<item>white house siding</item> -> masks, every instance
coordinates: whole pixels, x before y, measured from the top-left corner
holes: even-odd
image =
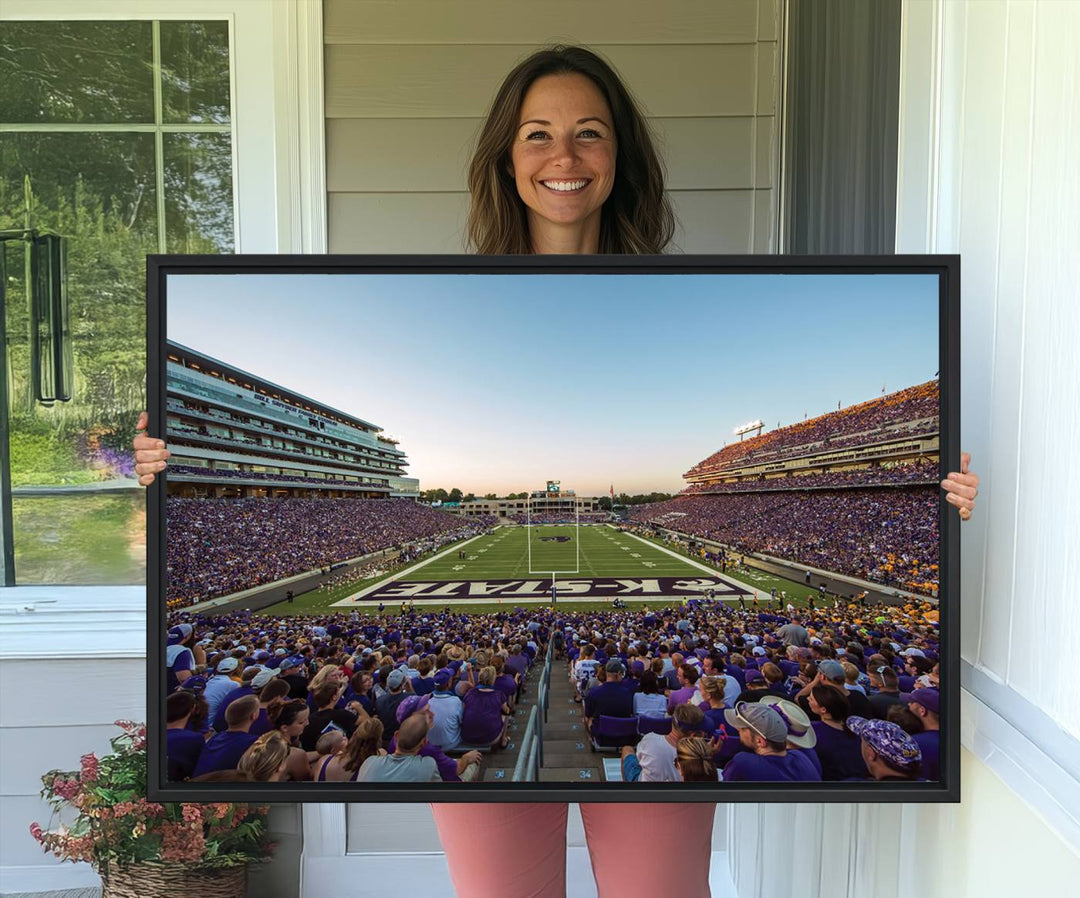
[[[495,90],[509,68],[537,47],[558,42],[588,44],[614,63],[646,110],[668,169],[668,184],[679,222],[675,249],[684,252],[767,252],[776,251],[779,78],[779,0],[716,3],[703,0],[664,5],[644,0],[559,0],[538,5],[524,0],[445,3],[433,0],[326,0],[324,5],[326,142],[329,248],[336,253],[464,252],[465,175],[474,140]]]

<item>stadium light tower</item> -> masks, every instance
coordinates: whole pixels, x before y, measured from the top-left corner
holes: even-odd
[[[739,436],[741,442],[744,435],[748,433],[754,433],[755,436],[759,435],[764,426],[762,420],[756,420],[743,425],[739,426],[734,429],[734,434]]]

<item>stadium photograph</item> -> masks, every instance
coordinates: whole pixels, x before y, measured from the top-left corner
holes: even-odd
[[[714,793],[756,783],[797,800],[802,789],[938,788],[943,782],[939,591],[939,280],[935,274],[433,274],[169,273],[163,354],[165,430],[170,456],[165,479],[160,731],[156,735],[168,784],[309,784],[301,797],[447,788],[456,798],[485,786],[636,790],[645,801],[660,788]]]

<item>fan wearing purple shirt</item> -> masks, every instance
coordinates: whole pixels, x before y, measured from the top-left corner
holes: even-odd
[[[914,740],[919,746],[922,753],[923,776],[928,780],[936,782],[939,778],[940,727],[939,719],[940,705],[940,694],[937,689],[921,688],[900,696],[907,702],[908,709],[917,716],[923,725],[923,731],[914,735]]]
[[[492,659],[491,664],[496,670],[495,688],[502,693],[509,707],[513,710],[516,702],[520,678],[506,669],[504,657],[497,654]]]
[[[810,706],[808,697],[813,687],[826,686],[834,689],[845,696],[850,708],[850,712],[862,716],[873,716],[873,708],[868,699],[860,693],[848,691],[846,687],[846,675],[842,664],[832,659],[825,659],[817,665],[818,674],[796,694],[795,701],[810,715],[812,720],[816,719],[816,713]]]
[[[847,694],[825,685],[817,685],[812,687],[807,699],[809,706],[818,719],[811,723],[817,738],[815,749],[822,768],[822,778],[826,781],[839,781],[855,778],[865,778],[869,775],[862,755],[861,740],[847,728],[846,722],[850,714],[850,707]]]
[[[430,706],[430,696],[419,696],[411,695],[398,706],[397,713],[399,726],[410,716],[421,713],[425,716],[428,726],[428,737],[418,753],[423,757],[431,757],[435,762],[443,782],[473,782],[479,779],[482,760],[480,751],[470,750],[456,760],[448,756],[439,745],[431,742],[431,727],[435,720],[435,716]],[[389,751],[392,755],[396,749],[396,736],[390,743]]]
[[[703,710],[705,719],[705,729],[710,737],[726,735],[724,728],[724,711],[727,707],[724,697],[725,676],[702,676],[698,681],[698,694],[696,698],[698,705]]]
[[[257,696],[247,695],[230,704],[226,712],[227,730],[216,735],[206,743],[193,774],[196,778],[205,774],[225,770],[234,770],[246,749],[258,739],[248,731],[258,717],[259,703]]]
[[[169,695],[166,700],[166,751],[168,768],[168,780],[173,781],[181,781],[189,778],[193,773],[197,765],[205,743],[202,735],[187,728],[188,722],[196,708],[197,698],[192,692],[181,691]]]
[[[523,653],[523,649],[520,644],[516,643],[511,647],[509,656],[505,662],[505,668],[512,674],[523,678],[527,672],[529,664],[527,656]]]
[[[899,678],[895,670],[886,664],[879,664],[868,669],[872,690],[874,690],[868,700],[874,712],[874,716],[880,719],[886,719],[889,707],[894,704],[906,705],[900,695],[899,688]]]
[[[898,725],[889,721],[867,719],[854,716],[848,719],[848,726],[862,741],[862,753],[871,779],[878,781],[918,781],[922,774],[922,755],[918,743]]]
[[[770,695],[767,682],[763,674],[757,669],[749,668],[744,673],[746,688],[736,699],[735,706],[742,702],[748,702],[752,703]]]
[[[674,708],[681,704],[692,701],[697,691],[697,682],[699,678],[699,671],[692,665],[684,663],[675,670],[678,687],[668,695],[667,708],[669,714],[673,712]]]
[[[805,759],[787,750],[788,729],[782,717],[774,708],[760,702],[754,703],[741,702],[724,713],[727,726],[738,730],[740,743],[748,750],[736,753],[723,768],[723,781],[728,782],[755,781],[809,781],[820,780],[820,776],[811,777]]]
[[[815,750],[816,736],[808,716],[799,706],[789,700],[776,697],[769,697],[761,700],[761,704],[771,707],[779,713],[787,728],[787,737],[786,746],[789,755],[793,755],[796,761],[803,761],[802,780],[817,781],[822,779],[822,767]]]
[[[624,669],[621,661],[614,658],[605,663],[606,680],[587,694],[584,700],[584,718],[587,727],[591,733],[600,716],[629,718],[634,716],[634,694],[623,685],[623,675]]]
[[[509,743],[508,724],[510,710],[501,693],[494,688],[495,668],[490,665],[481,669],[478,685],[468,692],[463,699],[461,738],[466,744],[489,745],[493,748],[504,747]]]
[[[419,659],[416,669],[419,675],[412,679],[413,694],[418,695],[428,695],[434,691],[434,681],[431,675],[435,665],[434,660],[430,655],[426,655]]]

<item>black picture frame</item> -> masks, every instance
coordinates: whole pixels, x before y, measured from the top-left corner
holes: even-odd
[[[160,475],[148,490],[147,640],[148,798],[157,801],[243,801],[261,804],[281,802],[672,802],[960,802],[960,521],[955,509],[942,498],[938,506],[940,539],[939,594],[942,688],[940,776],[939,782],[803,783],[725,783],[707,787],[677,783],[591,783],[581,786],[558,783],[438,784],[273,783],[267,784],[168,782],[166,775],[164,728],[165,724],[165,477]],[[324,255],[151,255],[147,257],[147,388],[150,436],[163,435],[166,416],[167,279],[169,275],[228,274],[609,274],[933,274],[939,278],[940,477],[960,458],[960,256],[954,255],[834,256],[523,256],[519,257],[382,255],[378,256]]]

